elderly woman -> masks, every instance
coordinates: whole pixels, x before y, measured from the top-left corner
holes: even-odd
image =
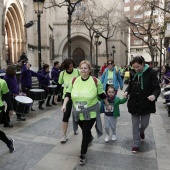
[[[80,63],[79,67],[81,76],[78,77],[73,79],[67,90],[62,108],[61,109],[64,113],[66,110],[66,105],[69,100],[72,99],[73,103],[73,112],[72,110],[74,122],[79,125],[82,130],[82,135],[81,152],[79,164],[84,166],[85,162],[85,155],[87,151],[88,146],[90,145],[93,139],[93,137],[91,133],[91,129],[96,121],[96,129],[98,133],[99,138],[102,134],[102,126],[100,116],[100,112],[98,100],[98,96],[102,99],[103,99],[105,103],[107,106],[108,110],[111,110],[111,107],[108,102],[101,83],[100,80],[94,77],[90,76],[91,72],[91,66],[89,62],[85,60]]]
[[[129,85],[125,91],[124,95],[126,98],[128,94],[129,95],[129,99],[127,104],[129,113],[131,114],[132,123],[133,137],[133,142],[132,153],[138,153],[140,149],[141,141],[141,140],[145,139],[145,131],[147,127],[149,124],[150,115],[151,113],[155,113],[156,111],[155,101],[156,101],[160,93],[160,88],[158,79],[155,70],[154,70],[146,64],[145,65],[145,61],[143,57],[139,56],[140,57],[135,57],[132,61],[132,67],[135,69],[136,73],[135,75],[130,77]]]

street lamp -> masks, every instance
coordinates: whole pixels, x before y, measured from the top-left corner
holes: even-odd
[[[161,81],[161,74],[162,60],[162,41],[164,37],[164,33],[162,29],[159,34],[160,42],[160,64],[159,77]]]
[[[159,66],[157,65],[158,63],[157,57],[158,55],[158,51],[157,47],[155,51],[156,59],[156,66]]]
[[[99,35],[96,33],[95,37],[94,35],[95,39],[96,51],[96,62],[95,63],[97,67],[98,64],[98,45],[99,39]]]
[[[126,66],[128,63],[128,50],[124,51],[126,52]]]
[[[113,44],[112,48],[113,56],[113,62],[114,60],[114,54],[116,51],[115,50],[115,46]]]
[[[33,0],[34,4],[34,10],[37,15],[38,23],[38,66],[40,71],[41,69],[41,64],[42,66],[41,61],[41,34],[40,21],[41,13],[43,13],[44,1],[46,0]]]
[[[99,68],[98,67],[98,47],[101,43],[101,41],[99,41],[99,35],[97,32],[95,36],[94,35],[95,39],[96,51],[96,58],[94,59],[96,59],[95,63],[96,65],[94,71],[95,76],[98,77]]]

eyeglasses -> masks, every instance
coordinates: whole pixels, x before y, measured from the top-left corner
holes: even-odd
[[[114,64],[112,63],[108,63],[108,65],[110,64]]]

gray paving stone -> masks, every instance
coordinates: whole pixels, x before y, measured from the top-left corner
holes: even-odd
[[[156,158],[151,158],[147,159],[143,157],[137,157],[134,155],[126,155],[114,153],[110,153],[98,151],[88,151],[87,156],[86,165],[89,166],[97,168],[98,167],[105,169],[112,169],[131,170],[138,170],[139,168],[149,170],[154,170],[158,169],[158,166]],[[84,169],[84,166],[82,167],[78,165],[76,165],[75,169],[77,168],[81,170]]]
[[[16,152],[9,154],[11,153],[4,155],[1,149],[0,152],[0,158],[4,160],[6,160],[5,164],[0,162],[0,169],[17,170],[27,170],[32,167],[40,160],[45,156],[47,152],[54,148],[54,145],[45,144],[27,141],[23,141],[15,140],[15,144]]]

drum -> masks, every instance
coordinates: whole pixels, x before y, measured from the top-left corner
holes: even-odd
[[[15,112],[21,114],[28,113],[30,109],[33,102],[34,101],[30,98],[25,96],[16,96],[14,100],[13,107]]]
[[[52,85],[48,86],[48,95],[56,95],[57,91],[57,85]]]
[[[170,102],[170,91],[168,91],[164,93],[165,99],[167,104],[168,103]]]
[[[30,89],[30,98],[35,101],[40,101],[45,99],[45,90],[41,89]]]
[[[170,88],[170,85],[168,85],[163,88]]]

